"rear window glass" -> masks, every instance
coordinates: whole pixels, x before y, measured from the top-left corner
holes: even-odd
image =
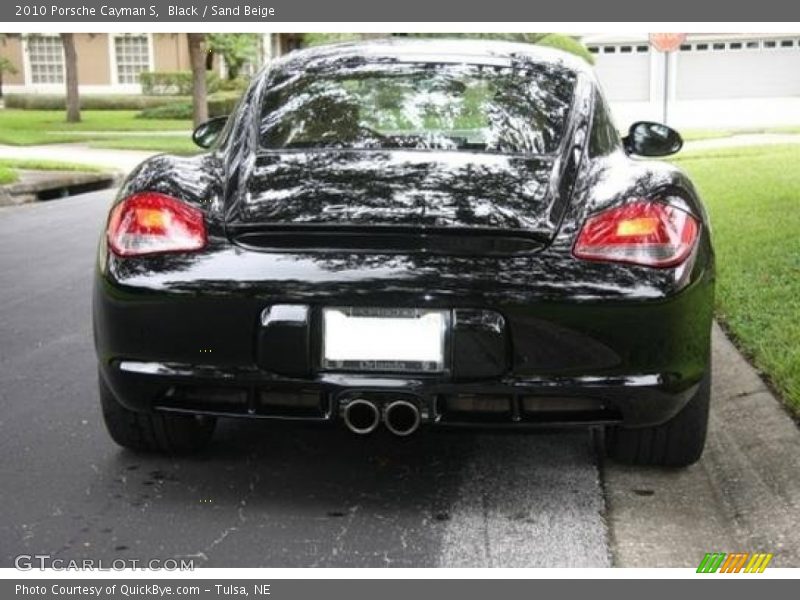
[[[575,74],[563,69],[538,65],[526,68],[452,64],[383,64],[365,63],[355,66],[328,67],[311,71],[275,74],[263,102],[260,125],[261,146],[271,149],[329,147],[360,149],[386,148],[458,150],[518,154],[546,154],[555,152],[562,140],[574,93]]]

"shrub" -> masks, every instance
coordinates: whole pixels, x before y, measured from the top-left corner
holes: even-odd
[[[130,95],[119,94],[121,95],[81,95],[81,108],[85,110],[140,110],[181,100],[186,101],[185,97]],[[32,110],[66,110],[66,101],[63,95],[42,94],[6,94],[5,99],[5,107],[10,108]]]
[[[139,74],[139,80],[142,87],[142,93],[146,95],[190,95],[192,92],[192,75],[191,71],[177,71],[173,72],[163,71],[154,72],[148,71],[144,71]],[[220,81],[219,77],[216,73],[209,71],[206,79],[208,92],[212,93],[218,90],[220,85]]]
[[[221,116],[225,116],[232,113],[241,95],[240,93],[223,92],[209,96],[208,101],[208,111],[210,117]]]
[[[144,109],[135,118],[148,119],[192,119],[193,115],[193,106],[191,100],[184,97],[179,101],[171,102],[170,104]],[[222,92],[208,96],[208,107],[209,117],[224,116],[231,114],[240,96],[240,93]]]
[[[552,33],[546,35],[537,42],[538,45],[547,46],[579,56],[585,60],[590,64],[594,64],[594,57],[582,43],[574,38],[566,35],[556,33]]]
[[[226,78],[219,81],[218,91],[223,92],[229,92],[233,91],[238,92],[244,92],[247,88],[250,82],[248,78],[240,76],[234,79],[227,80]]]
[[[175,102],[167,104],[144,109],[136,115],[136,119],[192,119],[193,115],[193,106],[191,101]]]

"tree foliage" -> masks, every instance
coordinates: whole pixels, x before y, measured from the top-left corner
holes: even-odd
[[[303,42],[305,46],[317,46],[327,44],[358,40],[363,39],[362,34],[354,33],[337,32],[325,33],[319,32],[315,33],[303,33]]]
[[[3,76],[6,74],[10,74],[12,75],[17,73],[17,70],[13,64],[8,58],[0,56],[0,98],[4,97],[3,96]]]
[[[222,56],[226,64],[228,80],[233,80],[237,78],[245,64],[249,62],[257,62],[259,55],[259,45],[260,35],[251,33],[209,33],[207,37],[209,50]]]
[[[594,64],[594,59],[583,44],[576,37],[555,33],[515,32],[499,33],[489,33],[474,32],[472,33],[402,33],[390,34],[395,37],[450,39],[474,39],[497,40],[544,45],[577,55],[585,60],[590,64]],[[368,34],[348,33],[307,33],[303,35],[304,45],[311,46],[363,39],[367,37],[373,37]]]

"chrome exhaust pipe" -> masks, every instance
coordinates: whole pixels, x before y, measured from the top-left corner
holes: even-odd
[[[362,399],[356,399],[347,403],[343,411],[343,418],[346,425],[351,431],[357,434],[364,435],[368,434],[375,430],[380,423],[380,412],[377,406],[372,402]]]
[[[384,423],[389,431],[398,436],[408,436],[415,432],[421,424],[421,418],[419,409],[411,402],[404,400],[399,400],[393,402],[386,406],[384,414]]]

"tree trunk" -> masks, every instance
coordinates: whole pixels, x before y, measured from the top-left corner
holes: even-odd
[[[80,111],[80,101],[78,83],[78,75],[77,56],[75,48],[74,33],[61,33],[61,37],[64,50],[65,64],[66,98],[66,121],[72,123],[80,122],[81,118]]]
[[[206,77],[206,34],[202,33],[187,33],[191,67],[193,78],[193,89],[192,93],[193,107],[193,119],[195,127],[208,120],[207,94]]]

